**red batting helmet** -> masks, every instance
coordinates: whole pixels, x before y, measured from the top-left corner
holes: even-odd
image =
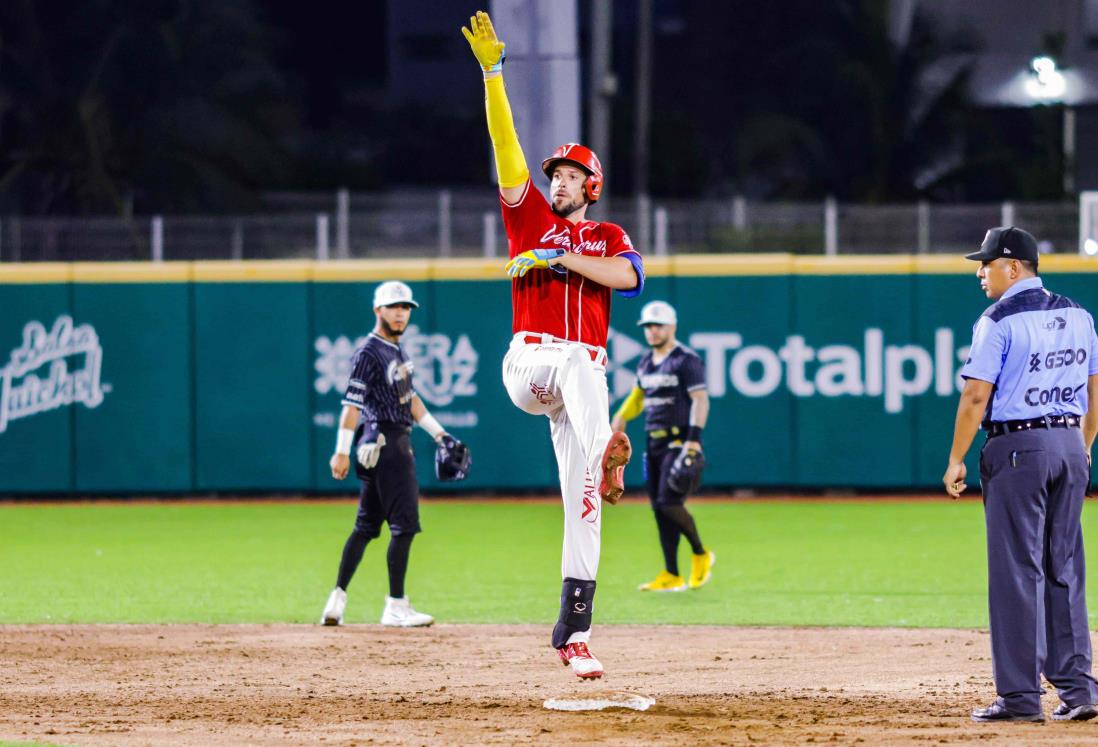
[[[587,173],[588,177],[584,184],[584,191],[588,201],[594,203],[599,199],[603,185],[604,175],[600,161],[592,150],[582,145],[575,143],[566,143],[554,151],[542,164],[542,168],[545,174],[551,179],[553,170],[558,163],[564,162],[578,167]]]

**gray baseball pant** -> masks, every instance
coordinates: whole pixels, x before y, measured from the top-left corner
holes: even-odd
[[[1092,654],[1085,596],[1085,563],[1080,517],[1089,480],[1089,469],[1079,428],[1043,428],[1001,435],[987,441],[981,453],[980,468],[984,494],[989,574],[989,613],[994,676],[997,692],[1012,712],[1027,714],[1040,712],[1041,674],[1056,687],[1062,701],[1073,707],[1098,702],[1098,684],[1092,675]]]

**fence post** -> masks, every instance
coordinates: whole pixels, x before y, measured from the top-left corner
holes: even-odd
[[[450,257],[452,245],[451,224],[451,211],[452,195],[450,190],[444,189],[439,192],[438,207],[438,225],[439,257]]]
[[[233,228],[231,246],[232,258],[235,260],[243,260],[243,247],[244,235],[242,223],[240,219],[233,220]]]
[[[732,205],[732,220],[733,228],[737,231],[744,231],[747,226],[747,209],[746,200],[743,195],[734,195]]]
[[[1084,191],[1079,192],[1079,246],[1078,250],[1081,255],[1090,256],[1098,255],[1098,226],[1093,220],[1096,206],[1098,206],[1098,191]]]
[[[646,194],[639,194],[636,199],[636,213],[638,245],[642,253],[648,253],[651,249],[651,202],[650,197]]]
[[[164,258],[163,251],[163,217],[160,215],[154,215],[151,220],[151,260],[154,262],[162,262]]]
[[[1063,108],[1062,129],[1062,148],[1063,170],[1062,188],[1065,195],[1070,195],[1076,192],[1075,170],[1077,165],[1076,158],[1076,112],[1072,106],[1065,104]]]
[[[329,216],[325,213],[321,213],[316,215],[316,255],[318,260],[327,261],[330,259],[329,243]]]
[[[21,221],[18,215],[11,216],[10,223],[12,261],[17,262],[21,260]]]
[[[1015,207],[1013,202],[1009,201],[1004,201],[1001,206],[1001,221],[1000,225],[1005,226],[1013,226],[1015,222]]]
[[[336,238],[336,252],[339,259],[349,259],[349,189],[343,188],[337,191]]]
[[[483,249],[483,256],[487,258],[492,258],[497,256],[496,215],[496,211],[485,211],[482,215]]]
[[[824,207],[825,217],[824,235],[825,245],[825,254],[828,256],[837,256],[838,252],[838,235],[837,202],[833,196],[828,196],[825,201]]]
[[[930,208],[929,203],[925,200],[919,200],[917,207],[917,245],[919,254],[927,254],[929,251],[930,239]]]
[[[668,252],[668,214],[666,208],[662,207],[656,207],[654,214],[655,227],[654,230],[654,254],[657,256],[667,256]]]

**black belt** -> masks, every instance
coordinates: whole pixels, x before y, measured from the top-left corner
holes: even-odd
[[[1017,420],[982,423],[981,427],[987,431],[987,438],[993,438],[1009,432],[1016,432],[1044,428],[1078,428],[1081,424],[1081,416],[1073,415],[1055,415],[1025,420]]]
[[[664,440],[669,438],[676,439],[685,434],[687,429],[685,427],[681,428],[677,426],[673,426],[669,428],[657,429],[648,431],[647,435],[650,440]]]

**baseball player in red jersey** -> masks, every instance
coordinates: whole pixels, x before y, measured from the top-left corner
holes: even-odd
[[[644,263],[621,227],[586,219],[587,207],[599,199],[603,185],[602,167],[593,151],[574,143],[563,145],[541,163],[550,184],[550,204],[534,186],[516,133],[502,78],[504,45],[497,37],[487,14],[479,11],[463,32],[484,72],[488,128],[496,159],[503,218],[509,241],[508,273],[512,278],[513,338],[503,362],[503,380],[513,404],[527,413],[547,416],[558,465],[564,507],[563,582],[560,614],[551,638],[561,660],[583,679],[602,677],[603,667],[588,649],[600,548],[602,502],[616,503],[623,491],[622,473],[631,455],[631,445],[624,433],[613,433],[609,423],[606,351],[612,289],[627,297],[639,295],[644,285]]]

